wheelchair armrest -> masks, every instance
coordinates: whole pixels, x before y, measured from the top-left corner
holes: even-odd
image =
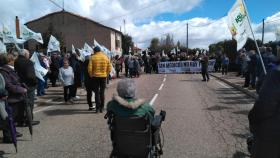
[[[159,128],[161,125],[162,120],[162,116],[160,115],[156,115],[152,121],[151,125],[152,123],[152,127],[154,127]]]

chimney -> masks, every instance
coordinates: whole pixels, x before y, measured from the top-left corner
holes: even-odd
[[[20,38],[20,34],[19,21],[18,17],[17,15],[15,20],[16,28],[16,37],[19,38]]]

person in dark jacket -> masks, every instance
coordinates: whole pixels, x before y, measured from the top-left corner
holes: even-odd
[[[50,72],[51,70],[50,76],[50,80],[52,84],[52,87],[55,87],[56,86],[56,82],[58,78],[59,71],[60,65],[60,59],[58,55],[58,52],[53,52],[51,57]]]
[[[268,73],[265,80],[264,80],[262,88],[260,89],[259,96],[250,112],[248,116],[249,120],[250,128],[251,131],[255,137],[255,141],[253,145],[253,158],[279,158],[280,156],[280,96],[280,66],[278,65],[275,69]]]
[[[14,114],[15,119],[14,119],[18,124],[19,126],[23,126],[24,122],[24,102],[27,91],[27,86],[23,83],[21,82],[19,77],[14,69],[14,62],[16,58],[17,57],[13,54],[7,54],[7,62],[4,66],[0,68],[0,71],[4,78],[6,87],[5,87],[9,94],[7,99],[8,103],[8,105],[12,107]]]
[[[248,88],[251,89],[255,89],[256,81],[257,61],[257,56],[255,50],[251,50],[249,53],[250,62],[249,60],[248,65],[248,69],[250,77],[250,83],[251,87]]]
[[[91,79],[87,70],[88,69],[88,65],[90,57],[91,56],[87,56],[86,55],[85,60],[83,64],[84,72],[84,84],[86,89],[87,95],[87,103],[89,107],[89,111],[91,111],[95,108],[93,108],[92,99],[92,95],[93,91],[92,87],[90,83],[91,83]]]
[[[34,105],[35,91],[37,84],[37,78],[35,74],[34,64],[33,62],[29,60],[30,55],[28,50],[24,49],[22,50],[21,50],[18,57],[15,61],[14,68],[15,66],[15,71],[16,71],[21,81],[21,82],[25,83],[28,88],[27,91],[27,97],[29,101],[29,105],[31,110],[32,116],[33,119],[33,111]],[[33,121],[33,125],[38,124],[39,124],[39,121]]]
[[[72,91],[73,90],[72,94],[73,94],[72,98],[75,100],[79,99],[81,97],[77,96],[77,91],[78,87],[81,87],[82,86],[81,79],[82,64],[80,60],[79,61],[80,52],[77,50],[75,50],[76,54],[71,54],[69,61],[70,61],[70,65],[73,69],[74,73],[74,83],[73,87]]]
[[[210,79],[208,71],[208,65],[209,59],[207,55],[205,54],[203,54],[201,60],[201,69],[203,80],[201,81],[209,81]]]
[[[260,50],[264,65],[267,72],[268,74],[272,69],[272,68],[276,62],[276,57],[272,54],[270,46],[269,48],[261,47]],[[260,57],[258,55],[257,60],[257,62],[256,75],[258,79],[256,85],[256,90],[258,94],[260,90],[260,89],[265,78],[265,76],[263,68]]]

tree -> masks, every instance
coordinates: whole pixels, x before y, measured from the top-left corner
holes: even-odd
[[[154,53],[160,51],[160,43],[158,38],[153,38],[151,41],[149,48],[152,53]]]
[[[123,35],[122,38],[122,47],[123,53],[124,55],[128,55],[130,52],[129,53],[130,48],[132,52],[133,51],[134,43],[132,40],[132,37],[127,34],[125,35]]]

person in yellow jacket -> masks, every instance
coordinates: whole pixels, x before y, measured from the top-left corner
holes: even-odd
[[[102,113],[103,111],[105,99],[105,93],[106,83],[106,79],[111,71],[111,64],[109,58],[102,52],[101,51],[100,47],[96,46],[94,49],[94,54],[90,57],[88,67],[88,72],[90,79],[91,77],[90,85],[92,85],[92,90],[93,90],[95,94],[96,112],[97,114],[98,112]]]

